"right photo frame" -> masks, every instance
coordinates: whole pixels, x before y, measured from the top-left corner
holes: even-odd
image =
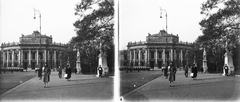
[[[119,47],[119,64],[120,84],[119,89],[120,101],[138,101],[136,102],[143,101],[238,101],[240,96],[239,79],[239,64],[238,64],[240,56],[239,24],[240,0],[200,0],[198,1],[184,0],[118,0],[118,15]]]

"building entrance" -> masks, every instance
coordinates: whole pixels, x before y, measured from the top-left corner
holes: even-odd
[[[36,63],[37,62],[31,62],[31,68],[34,69],[35,69]]]
[[[26,71],[28,64],[28,62],[23,62],[23,67]]]

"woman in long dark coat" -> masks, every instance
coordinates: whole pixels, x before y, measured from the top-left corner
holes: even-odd
[[[50,82],[50,77],[51,71],[49,67],[45,64],[44,70],[43,73],[44,71],[44,76],[43,80],[44,84],[44,87],[47,87],[49,82]]]
[[[168,66],[169,68],[168,64],[167,64],[164,70],[164,75],[166,80],[168,77]]]
[[[38,70],[38,75],[40,81],[42,78],[42,66],[40,66],[40,68]]]
[[[59,66],[58,73],[59,78],[62,78],[62,68],[63,67]]]
[[[198,67],[194,64],[193,64],[191,72],[193,73],[192,79],[193,78],[195,80],[197,76],[197,71],[198,73],[197,68]]]
[[[172,62],[170,65],[169,73],[170,72],[169,76],[170,86],[170,87],[174,85],[174,80],[175,82],[176,76],[175,75],[177,70],[175,66],[174,66]]]
[[[188,77],[188,66],[186,64],[184,72],[185,77]]]
[[[68,82],[71,78],[71,72],[72,74],[71,70],[70,65],[67,65],[66,72],[67,76],[66,80],[67,79]]]
[[[103,70],[100,64],[98,68],[99,73],[99,77],[102,77],[102,72]]]

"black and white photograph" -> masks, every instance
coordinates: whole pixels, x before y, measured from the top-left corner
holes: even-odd
[[[240,102],[240,0],[0,0],[0,102],[21,102],[28,101],[51,102],[55,101],[60,102],[70,102],[74,101],[87,102],[178,102],[210,102]]]
[[[113,81],[115,67],[114,66],[114,32],[114,0],[2,0],[0,1],[1,32],[1,55],[0,94],[0,102],[19,101],[85,101],[105,101],[103,102],[113,101],[113,96],[114,86]]]
[[[191,102],[202,101],[239,101],[240,84],[239,69],[240,48],[239,44],[240,26],[240,17],[239,0],[119,0],[119,35],[120,63],[120,99],[128,102],[137,101],[135,102],[168,101],[187,101]]]

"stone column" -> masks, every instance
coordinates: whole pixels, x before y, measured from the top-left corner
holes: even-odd
[[[150,54],[148,53],[150,53],[148,48],[147,55],[147,65],[149,68],[149,62]]]
[[[56,63],[56,58],[57,60],[56,55],[56,50],[54,50],[54,68],[57,68]]]
[[[23,64],[23,50],[21,50],[21,54],[20,58],[21,56],[20,60],[21,58],[20,63],[20,67],[24,67],[22,66]]]
[[[47,52],[45,48],[44,53],[44,61],[46,65],[47,61],[46,63],[47,59],[46,57],[48,56],[46,56]]]
[[[177,49],[173,50],[173,59],[175,66],[177,66],[176,62],[177,64],[177,55],[176,50]]]
[[[133,59],[133,66],[135,66],[136,57],[135,52],[135,48],[133,51],[134,54]]]
[[[148,52],[146,48],[145,50],[145,67],[147,67],[147,52]]]
[[[6,61],[5,62],[6,57],[5,52],[4,50],[2,56],[3,54],[3,58],[2,62],[3,60],[2,67],[2,68],[6,67],[4,65]]]
[[[164,64],[166,64],[165,60],[166,62],[165,53],[165,49],[163,49],[162,54],[163,64],[164,68],[166,65]]]
[[[171,51],[170,56],[172,62],[173,60],[173,49],[171,49]]]
[[[9,51],[7,49],[7,67],[9,67]]]
[[[180,59],[181,67],[183,68],[184,67],[183,64],[183,53],[181,48],[180,53]]]
[[[139,57],[139,61],[138,65],[141,66],[141,50],[139,48],[139,54],[138,59]]]
[[[14,50],[10,51],[12,52],[12,67],[14,67],[14,62],[15,58],[14,57],[15,51]]]
[[[178,71],[179,69],[177,65],[178,62],[177,57],[177,49],[174,49],[173,52],[173,61],[174,65],[177,69]]]
[[[188,56],[187,58],[188,54],[188,50],[186,50],[184,55],[182,56],[185,56],[186,63],[184,64],[188,66],[189,62],[188,61]]]
[[[29,67],[31,67],[31,50],[29,48]]]
[[[51,68],[50,61],[50,51],[48,49],[47,54],[47,63],[49,68]]]
[[[129,61],[129,63],[130,61],[129,66],[131,66],[132,60],[132,56],[131,52],[133,51],[129,50],[129,59],[130,57]]]
[[[157,67],[157,63],[159,62],[157,62],[158,58],[157,54],[158,52],[157,51],[159,50],[155,49],[155,65],[153,66]]]
[[[39,62],[39,51],[38,49],[36,53],[37,55],[36,56],[37,60],[35,61],[37,61],[37,65],[40,69]]]
[[[18,66],[20,69],[21,65],[21,50],[19,48],[18,52],[19,50],[18,59]]]

